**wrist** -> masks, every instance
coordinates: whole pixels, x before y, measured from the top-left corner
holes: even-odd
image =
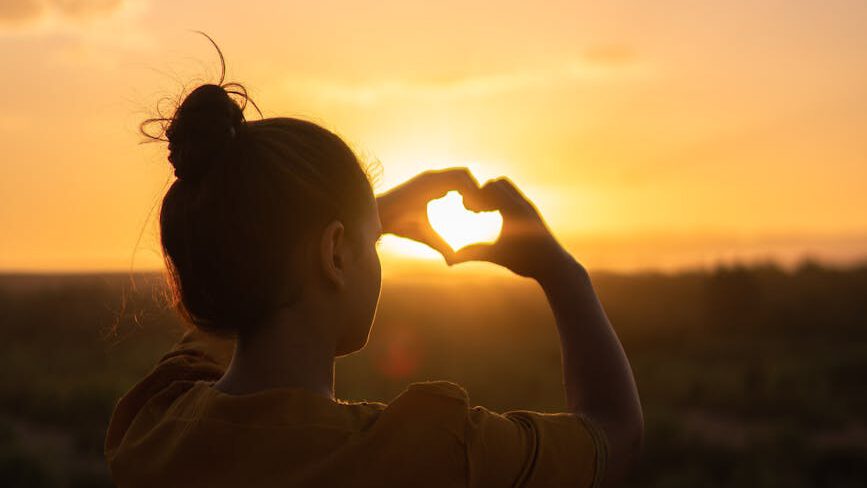
[[[536,274],[532,277],[545,289],[567,284],[574,284],[576,280],[583,282],[589,281],[589,275],[584,267],[571,255],[565,250],[561,248],[558,252],[552,254],[544,263]]]

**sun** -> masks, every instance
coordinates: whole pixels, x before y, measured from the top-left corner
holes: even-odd
[[[451,246],[454,251],[471,244],[478,243],[491,243],[496,241],[502,228],[502,217],[499,211],[483,212],[471,212],[464,207],[462,195],[456,191],[450,191],[443,197],[428,203],[427,212],[429,221],[434,230]]]

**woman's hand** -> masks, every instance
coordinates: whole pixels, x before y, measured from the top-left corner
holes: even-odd
[[[427,213],[427,204],[432,200],[440,198],[450,191],[456,190],[462,194],[467,202],[473,202],[480,189],[478,183],[467,168],[453,168],[439,171],[428,171],[420,174],[377,198],[380,220],[384,232],[411,239],[427,245],[441,253],[447,262],[451,264],[454,252],[448,243],[431,227]]]
[[[566,250],[560,245],[547,227],[534,205],[505,177],[487,183],[471,198],[465,199],[467,208],[474,211],[485,211],[498,210],[503,216],[503,225],[501,233],[497,241],[491,244],[473,244],[460,249],[448,260],[450,264],[472,260],[487,261],[501,265],[520,275],[542,281],[557,274],[561,270],[574,267],[576,263]]]

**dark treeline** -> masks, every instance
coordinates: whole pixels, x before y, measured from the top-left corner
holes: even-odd
[[[867,395],[862,385],[867,363],[867,265],[836,269],[808,262],[788,271],[773,265],[720,267],[711,270],[665,274],[595,274],[594,282],[632,360],[646,412],[648,433],[645,455],[630,484],[635,487],[756,486],[863,486],[867,473]],[[110,486],[100,455],[104,430],[116,398],[143,376],[183,329],[166,302],[163,278],[157,274],[117,275],[0,275],[0,486]],[[338,363],[338,395],[344,398],[388,401],[409,382],[434,378],[453,379],[466,387],[474,402],[499,410],[521,408],[560,410],[563,404],[556,333],[542,293],[529,282],[515,278],[462,278],[455,284],[446,276],[386,282],[371,341],[365,350]]]

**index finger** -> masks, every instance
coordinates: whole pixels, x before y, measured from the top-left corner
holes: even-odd
[[[487,182],[474,194],[473,198],[465,199],[465,205],[467,209],[478,212],[489,211],[499,211],[504,214],[516,214],[521,212],[521,204],[508,189],[504,178],[499,178]]]
[[[479,184],[468,168],[462,167],[460,168],[450,168],[443,170],[428,171],[416,177],[419,194],[423,199],[428,200],[435,199],[443,196],[450,191],[457,191],[466,197],[472,198],[479,191]]]

